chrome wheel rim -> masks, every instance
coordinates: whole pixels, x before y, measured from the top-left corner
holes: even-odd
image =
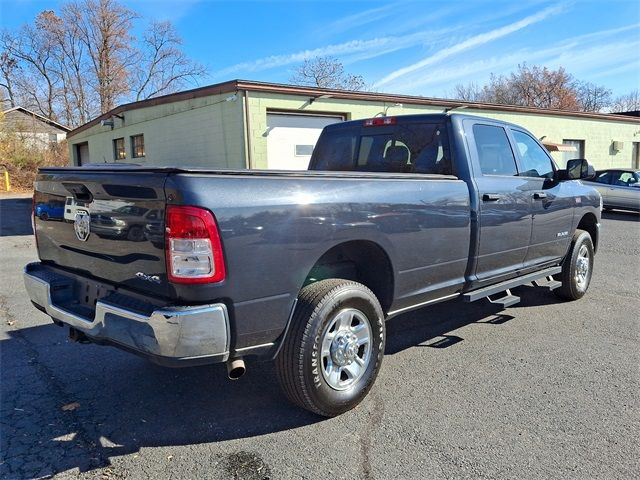
[[[359,310],[350,308],[339,311],[328,323],[321,341],[321,368],[324,379],[330,387],[336,390],[345,390],[354,384],[364,375],[370,362],[372,346],[372,330],[369,320],[365,314]]]
[[[590,266],[590,258],[588,249],[586,245],[582,245],[579,250],[576,262],[575,276],[575,280],[577,285],[580,289],[585,289],[587,286],[589,276]]]

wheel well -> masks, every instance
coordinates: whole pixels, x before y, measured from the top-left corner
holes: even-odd
[[[346,242],[333,247],[318,260],[306,277],[305,285],[321,280],[331,278],[340,278],[357,281],[368,287],[376,296],[380,302],[384,312],[388,311],[392,303],[394,287],[394,281],[391,263],[385,251],[377,243],[362,240]]]
[[[595,215],[591,213],[586,213],[582,218],[576,228],[587,231],[591,237],[594,247],[594,251],[597,251],[598,243],[598,234],[597,219]]]

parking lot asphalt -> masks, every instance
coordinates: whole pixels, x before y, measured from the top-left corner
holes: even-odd
[[[590,290],[582,300],[565,304],[545,290],[527,286],[516,289],[522,303],[501,312],[486,302],[467,304],[454,301],[418,310],[389,321],[386,355],[377,383],[365,401],[354,410],[334,419],[322,419],[289,404],[279,389],[271,363],[247,363],[248,373],[237,382],[227,380],[224,365],[175,370],[159,367],[114,348],[70,343],[67,333],[30,305],[21,278],[22,265],[37,258],[29,217],[30,198],[0,197],[0,478],[13,479],[40,477],[73,478],[271,479],[586,478],[638,478],[640,470],[640,316],[637,311],[640,287],[640,215],[616,212],[603,214],[601,243]]]

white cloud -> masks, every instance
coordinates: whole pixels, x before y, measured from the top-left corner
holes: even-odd
[[[420,61],[392,72],[374,84],[376,88],[386,85],[403,76],[435,64],[449,57],[465,51],[490,42],[518,31],[530,25],[541,21],[561,11],[565,8],[561,5],[547,8],[533,15],[528,16],[523,19],[500,28],[474,36],[464,41],[447,48],[439,50],[437,53]]]
[[[389,13],[393,12],[399,7],[399,3],[394,2],[383,6],[374,8],[341,18],[323,27],[322,32],[323,35],[329,35],[348,30],[382,20],[387,17]]]
[[[330,45],[288,54],[275,55],[248,62],[239,63],[216,72],[216,76],[226,76],[239,72],[255,72],[299,63],[309,58],[328,56],[352,56],[347,59],[345,63],[350,63],[383,55],[395,51],[432,41],[450,31],[451,30],[425,31],[405,35],[381,37],[368,40],[354,40],[338,44]]]
[[[581,80],[594,81],[599,78],[608,77],[631,71],[640,72],[640,60],[636,52],[640,50],[640,39],[635,36],[631,38],[624,38],[619,35],[626,31],[636,32],[638,25],[629,26],[582,35],[546,48],[536,49],[521,49],[510,54],[469,61],[452,61],[447,65],[431,68],[428,72],[416,71],[406,75],[394,83],[393,91],[400,93],[435,95],[424,91],[426,87],[440,94],[458,83],[466,84],[471,81],[480,85],[485,84],[491,72],[498,75],[513,72],[516,65],[525,62],[555,68],[562,67]]]

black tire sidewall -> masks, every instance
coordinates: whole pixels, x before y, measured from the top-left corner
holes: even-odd
[[[137,225],[135,225],[131,227],[127,233],[127,239],[131,241],[138,242],[144,240],[144,233],[143,228]]]
[[[569,265],[567,267],[568,281],[570,282],[571,296],[572,298],[577,299],[581,298],[585,294],[589,287],[593,271],[594,261],[594,251],[591,239],[587,232],[582,232],[575,240],[573,247]],[[589,269],[587,282],[584,288],[580,288],[576,280],[577,259],[581,248],[584,244],[586,246],[589,254]]]
[[[303,349],[302,373],[308,394],[314,404],[323,411],[333,414],[341,413],[354,407],[364,398],[373,384],[381,365],[386,337],[383,313],[374,295],[364,288],[359,288],[354,284],[347,284],[343,288],[324,297],[309,320],[311,324]],[[350,387],[344,390],[334,390],[326,381],[322,373],[322,363],[320,354],[323,335],[327,328],[329,323],[339,311],[348,308],[352,308],[360,311],[367,317],[372,331],[372,344],[371,357],[366,370],[362,377]]]

